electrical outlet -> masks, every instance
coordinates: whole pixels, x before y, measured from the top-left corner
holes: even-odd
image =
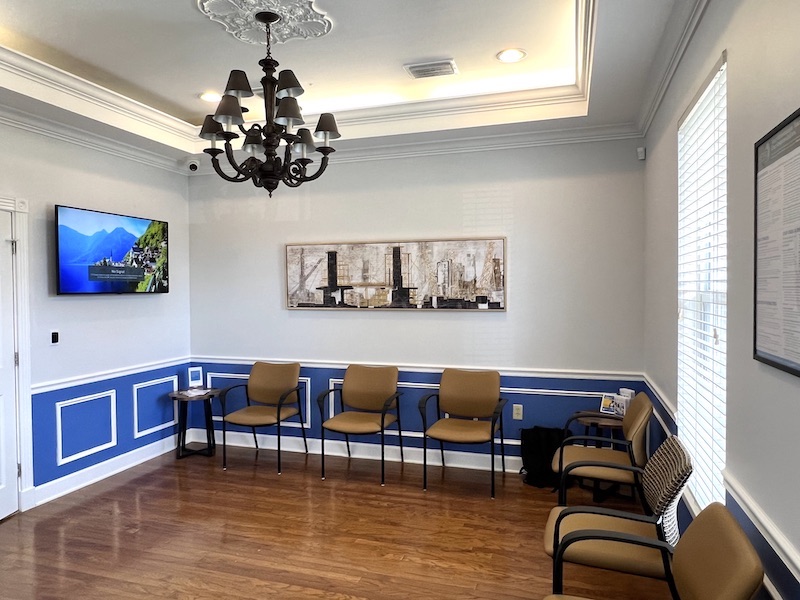
[[[513,404],[512,407],[513,408],[512,417],[515,420],[523,420],[523,405],[519,404]]]

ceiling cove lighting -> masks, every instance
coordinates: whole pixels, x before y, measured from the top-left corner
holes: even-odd
[[[245,128],[240,99],[254,96],[244,71],[238,70],[231,71],[225,91],[214,115],[206,115],[199,137],[210,141],[211,146],[202,151],[210,155],[215,172],[226,181],[237,182],[251,181],[255,186],[266,188],[270,196],[281,182],[291,188],[319,178],[327,167],[330,153],[334,152],[329,141],[341,137],[332,113],[321,113],[313,138],[308,128],[301,128],[292,134],[293,127],[305,124],[296,99],[304,90],[291,70],[282,70],[276,79],[274,75],[279,64],[271,55],[271,25],[281,19],[273,12],[259,12],[254,16],[257,21],[265,25],[267,40],[266,57],[259,62],[265,76],[261,79],[265,108],[266,124],[254,124]],[[234,156],[232,141],[240,137],[233,129],[235,125],[244,137],[243,150],[252,155],[239,164]],[[315,151],[322,155],[320,165],[312,175],[306,171],[313,160],[307,156]],[[223,152],[236,175],[229,175],[221,167],[219,157]],[[286,145],[283,159],[278,156],[277,149],[282,142]],[[216,141],[224,141],[224,150],[216,147]],[[322,141],[321,146],[315,146],[314,137]]]

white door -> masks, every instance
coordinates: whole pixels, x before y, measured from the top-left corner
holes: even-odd
[[[12,217],[10,212],[0,210],[0,519],[4,518],[18,510],[17,434],[16,401],[16,383],[14,317],[14,296],[12,234]]]

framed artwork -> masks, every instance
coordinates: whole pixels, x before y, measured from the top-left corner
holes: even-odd
[[[368,309],[504,311],[506,307],[505,280],[505,238],[467,239],[323,244],[286,244],[287,307],[291,309]]]

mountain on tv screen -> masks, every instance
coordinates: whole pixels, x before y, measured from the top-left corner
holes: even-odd
[[[168,222],[64,206],[56,206],[58,294],[137,293],[168,293]]]

